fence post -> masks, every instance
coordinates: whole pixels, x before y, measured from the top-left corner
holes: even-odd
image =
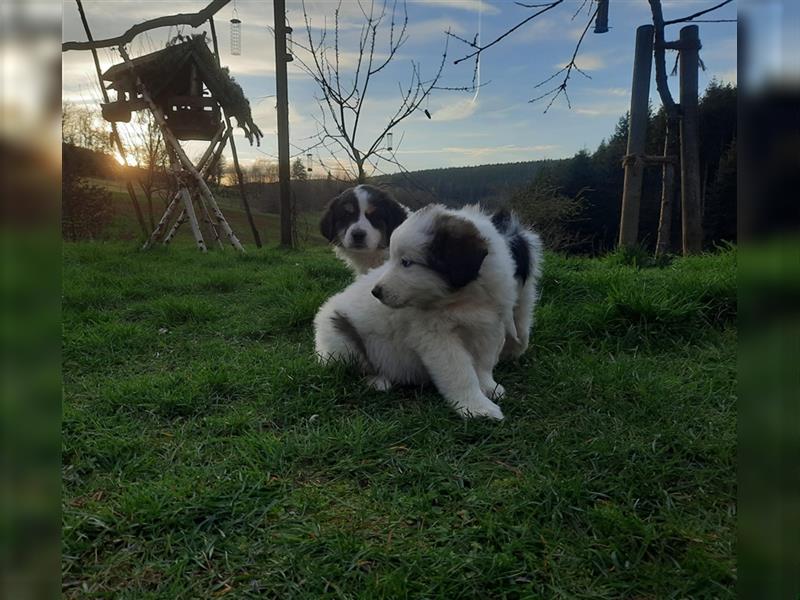
[[[624,162],[625,172],[620,224],[619,245],[627,247],[636,246],[638,239],[639,218],[644,168],[644,156],[649,113],[649,92],[652,63],[654,25],[644,25],[637,28],[631,98],[627,152]]]
[[[699,36],[699,29],[697,25],[689,25],[680,29],[680,65],[679,69],[681,118],[680,127],[681,178],[683,255],[701,252],[703,242],[699,150],[698,74],[699,50],[701,46]]]

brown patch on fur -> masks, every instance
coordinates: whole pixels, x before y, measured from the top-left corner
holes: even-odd
[[[428,248],[428,265],[443,276],[451,287],[458,289],[477,279],[483,261],[488,254],[488,247],[487,243],[473,223],[468,220],[449,214],[442,214],[434,218],[433,238]]]

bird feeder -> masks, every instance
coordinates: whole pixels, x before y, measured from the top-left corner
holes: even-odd
[[[293,61],[293,41],[292,37],[293,29],[288,24],[285,26],[286,42],[286,62],[290,62]]]
[[[306,156],[307,163],[306,164],[308,173],[309,171],[310,173],[313,169],[313,163],[312,154],[308,153]]]
[[[168,127],[178,140],[198,140],[211,141],[222,125],[221,109],[236,117],[250,139],[254,132],[261,132],[252,123],[249,105],[241,89],[224,70],[220,69],[202,37],[198,36],[189,40],[131,60],[130,64],[122,63],[113,66],[101,75],[109,89],[116,91],[117,101],[101,104],[103,118],[111,122],[130,122],[132,112],[148,109],[147,104],[137,83],[137,78],[162,113]]]
[[[230,35],[231,53],[233,55],[241,55],[241,21],[238,17],[238,12],[234,6],[232,17],[230,21],[231,25]]]
[[[595,20],[595,26],[594,33],[597,34],[607,33],[609,31],[608,24],[609,0],[598,0],[597,5],[597,12]]]
[[[392,151],[392,143],[393,135],[391,131],[386,134],[387,144],[387,149],[388,151]]]

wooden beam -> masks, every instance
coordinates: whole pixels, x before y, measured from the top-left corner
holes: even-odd
[[[700,175],[699,138],[698,77],[700,40],[698,25],[688,25],[679,30],[682,49],[680,54],[679,71],[681,117],[680,124],[681,180],[683,249],[683,254],[699,253],[702,249],[703,240]]]
[[[114,47],[130,43],[137,35],[156,28],[183,25],[188,25],[195,28],[201,25],[227,4],[231,0],[214,0],[198,13],[182,13],[160,17],[142,22],[133,26],[120,36],[95,41],[81,42],[70,41],[62,44],[62,52],[73,50],[88,50],[109,47]]]
[[[285,0],[273,0],[276,73],[277,121],[279,168],[280,213],[281,235],[281,247],[293,247],[291,203],[289,139],[288,96],[286,33]]]
[[[644,166],[643,156],[645,151],[646,137],[649,115],[649,94],[652,65],[654,26],[649,24],[637,27],[629,121],[629,131],[626,156],[634,159],[625,161],[625,171],[619,235],[619,246],[632,247],[637,245]]]

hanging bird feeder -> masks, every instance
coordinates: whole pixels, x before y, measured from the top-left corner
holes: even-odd
[[[231,53],[233,55],[241,55],[241,21],[238,17],[238,12],[234,3],[234,7],[232,17],[230,21],[231,25],[230,35]]]
[[[386,134],[387,144],[387,149],[388,151],[392,151],[392,144],[393,134],[391,131]]]
[[[310,173],[313,169],[313,162],[312,155],[313,154],[310,153],[306,154],[306,156],[307,163],[306,164],[308,173],[309,171]]]
[[[293,61],[293,41],[292,37],[293,29],[287,23],[285,27],[286,41],[286,62],[289,62]]]

